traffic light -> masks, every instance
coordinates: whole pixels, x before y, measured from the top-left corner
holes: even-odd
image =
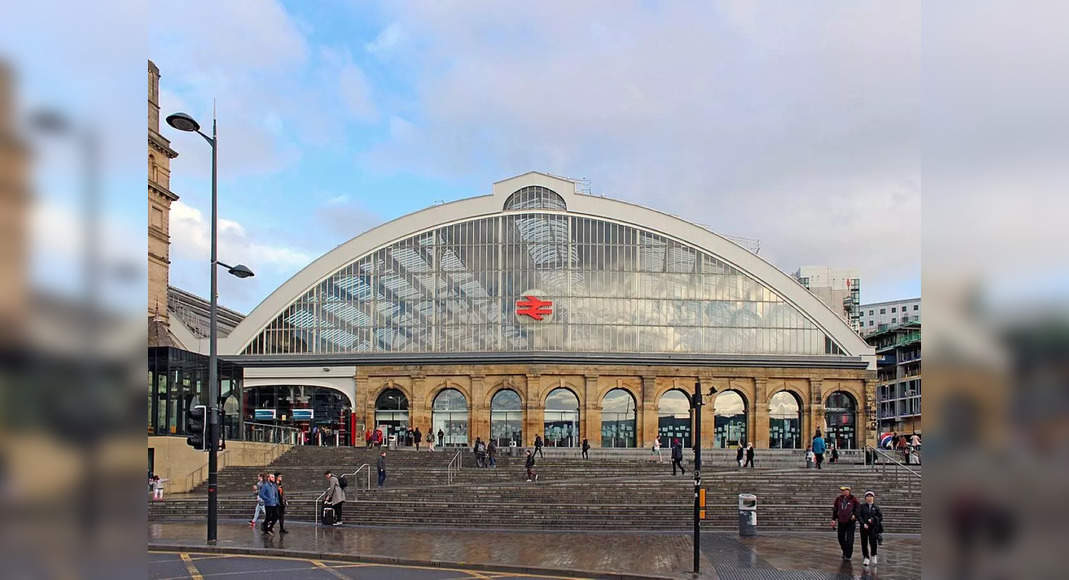
[[[194,405],[189,408],[187,412],[187,419],[186,430],[188,435],[187,439],[187,443],[195,449],[200,450],[207,450],[207,429],[208,425],[206,413],[207,409],[206,405]]]

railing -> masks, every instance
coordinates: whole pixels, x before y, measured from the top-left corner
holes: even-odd
[[[191,491],[199,484],[207,479],[208,464],[206,463],[189,473],[183,480],[185,490]],[[253,465],[260,466],[265,466],[269,464],[277,457],[275,449],[268,449],[259,452],[257,461],[252,462]],[[229,458],[232,456],[225,450],[219,450],[217,457],[217,470],[221,470],[231,464]],[[245,457],[257,452],[247,449],[241,452]]]
[[[251,422],[245,422],[243,429],[244,440],[248,441],[257,442],[297,445],[301,442],[300,432],[297,428]]]
[[[888,467],[891,466],[893,470],[892,475],[896,485],[905,485],[908,499],[912,499],[914,488],[920,485],[922,478],[921,474],[898,460],[893,454],[881,449],[869,447],[867,450],[872,452],[875,458],[880,460],[873,463],[873,469],[880,471],[883,476],[887,478],[888,472]]]
[[[462,467],[463,459],[462,457],[465,449],[459,449],[456,453],[447,466],[447,484],[451,484],[453,480],[459,473]]]
[[[367,464],[362,464],[353,473],[342,474],[338,476],[339,478],[344,477],[349,479],[350,484],[355,481],[356,475],[362,471],[366,470],[367,474],[366,481],[366,490],[371,490],[371,477],[370,466]],[[314,499],[314,522],[318,527],[320,511],[320,505],[329,490],[325,490]]]

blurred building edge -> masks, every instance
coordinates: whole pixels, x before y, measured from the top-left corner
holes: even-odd
[[[921,416],[921,324],[917,322],[907,322],[866,336],[866,341],[876,349],[878,383],[876,393],[878,425],[881,431],[895,431],[901,434],[922,433]]]
[[[170,145],[170,141],[159,133],[159,68],[149,59],[148,64],[148,172],[147,176],[148,196],[148,346],[174,346],[169,329],[169,251],[170,247],[169,218],[171,203],[178,200],[179,196],[170,190],[170,161],[179,155]]]
[[[0,349],[7,350],[18,348],[17,342],[23,340],[26,321],[28,300],[27,263],[29,249],[27,244],[28,212],[31,196],[29,185],[30,171],[30,151],[28,146],[16,131],[15,112],[15,85],[14,70],[4,61],[0,59]]]

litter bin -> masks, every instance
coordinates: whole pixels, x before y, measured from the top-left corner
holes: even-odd
[[[739,494],[738,499],[739,533],[740,536],[752,536],[756,535],[757,519],[757,496],[752,494]]]
[[[395,435],[389,435],[388,440],[387,448],[389,449],[396,450],[398,447],[398,437]]]

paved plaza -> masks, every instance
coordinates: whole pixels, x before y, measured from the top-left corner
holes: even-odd
[[[218,545],[209,550],[204,543],[205,528],[202,522],[153,522],[148,524],[149,549],[193,553],[224,552],[258,557],[287,556],[306,560],[301,568],[309,575],[288,577],[339,577],[326,571],[306,570],[309,560],[373,564],[373,568],[348,566],[334,571],[352,578],[377,577],[381,566],[401,567],[388,573],[391,578],[459,578],[476,576],[526,577],[533,575],[582,577],[689,578],[692,565],[691,535],[675,533],[624,532],[515,532],[504,530],[425,529],[347,526],[326,528],[295,522],[289,525],[290,534],[266,536],[242,522],[220,522]],[[862,567],[859,541],[852,562],[842,562],[833,532],[766,533],[752,538],[741,538],[732,533],[707,532],[702,535],[702,578],[746,579],[919,578],[921,574],[920,536],[887,534],[879,566],[872,570]],[[172,559],[153,554],[152,562],[168,560],[167,572],[154,571],[154,578],[196,578],[191,571],[176,570]],[[457,574],[429,576],[420,570],[428,568],[457,570]],[[196,569],[201,578],[213,577],[211,569]],[[225,577],[240,577],[240,570],[230,570]]]

